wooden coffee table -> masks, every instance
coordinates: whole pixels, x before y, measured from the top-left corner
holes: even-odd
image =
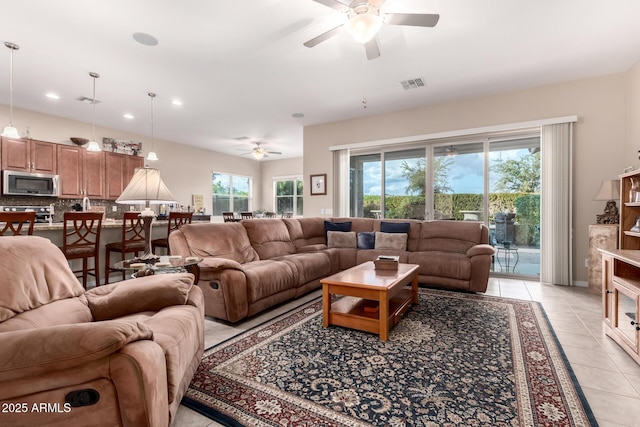
[[[397,323],[412,304],[418,304],[418,265],[400,263],[397,271],[387,270],[374,270],[374,263],[369,261],[321,280],[323,287],[323,326],[336,325],[379,334],[380,339],[384,341],[388,339],[389,330]],[[331,295],[343,295],[344,297],[331,304]],[[406,288],[407,284],[411,284],[411,289]]]

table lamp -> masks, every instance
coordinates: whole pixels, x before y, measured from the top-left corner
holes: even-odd
[[[175,199],[170,192],[162,180],[158,169],[146,167],[142,168],[136,168],[132,178],[116,202],[122,204],[144,204],[145,208],[140,214],[143,224],[145,236],[145,247],[143,255],[137,259],[144,260],[152,260],[160,258],[152,253],[151,244],[151,224],[156,215],[150,208],[150,204],[167,204],[174,203]]]
[[[604,180],[597,194],[593,199],[597,201],[607,201],[604,212],[603,214],[597,215],[597,224],[619,224],[619,215],[615,200],[619,200],[620,196],[620,180]]]

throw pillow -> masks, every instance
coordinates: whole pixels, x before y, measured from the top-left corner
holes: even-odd
[[[375,232],[375,250],[383,249],[402,250],[402,251],[406,250],[408,234],[404,233],[393,233]]]
[[[380,225],[380,232],[389,233],[409,233],[411,223],[405,222],[388,222],[382,221]]]
[[[358,232],[357,235],[357,249],[375,249],[375,232]]]
[[[327,246],[335,248],[356,248],[356,232],[327,231],[328,238],[328,242]]]
[[[347,232],[351,231],[351,227],[352,223],[351,221],[345,222],[334,222],[324,220],[325,229],[325,233],[326,237],[325,242],[328,243],[328,238],[327,233],[330,231],[336,231]]]

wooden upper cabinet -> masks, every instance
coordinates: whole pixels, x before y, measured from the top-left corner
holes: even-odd
[[[123,191],[124,185],[124,175],[125,155],[111,152],[105,152],[106,176],[106,188],[105,195],[106,199],[113,200],[117,199]]]
[[[114,200],[118,198],[129,182],[136,168],[144,166],[144,158],[136,156],[110,152],[106,152],[105,155],[106,170],[105,199]]]
[[[60,171],[59,176],[59,198],[75,198],[82,197],[82,177],[83,173],[82,154],[82,150],[80,147],[64,145],[58,145],[57,150],[58,162]]]
[[[2,137],[2,169],[37,173],[58,174],[57,153],[57,144],[43,141],[24,139],[12,139]]]
[[[82,150],[83,156],[83,172],[84,194],[86,196],[93,199],[105,199],[105,156],[103,152],[91,152],[86,150]]]
[[[57,152],[60,181],[60,198],[82,198],[86,196],[90,198],[99,199],[104,199],[105,183],[105,156],[103,152],[88,152],[85,148],[67,145],[58,145]]]

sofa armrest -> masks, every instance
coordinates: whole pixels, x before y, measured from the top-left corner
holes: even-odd
[[[91,289],[85,293],[94,320],[106,320],[146,311],[158,311],[169,306],[186,304],[189,292],[193,285],[194,276],[189,273],[177,273],[175,274],[158,274],[120,282]]]
[[[153,335],[152,331],[142,324],[137,322],[117,321],[82,323],[0,333],[0,339],[2,343],[0,347],[0,381],[5,381],[42,374],[55,370],[63,370],[105,357],[117,351],[129,342],[152,339]]]
[[[480,244],[472,247],[468,250],[466,254],[468,257],[472,257],[480,255],[494,255],[495,251],[494,247],[488,244]]]
[[[230,259],[215,257],[209,257],[202,260],[199,264],[199,268],[208,268],[213,270],[232,269],[244,271],[242,264],[236,261]]]

